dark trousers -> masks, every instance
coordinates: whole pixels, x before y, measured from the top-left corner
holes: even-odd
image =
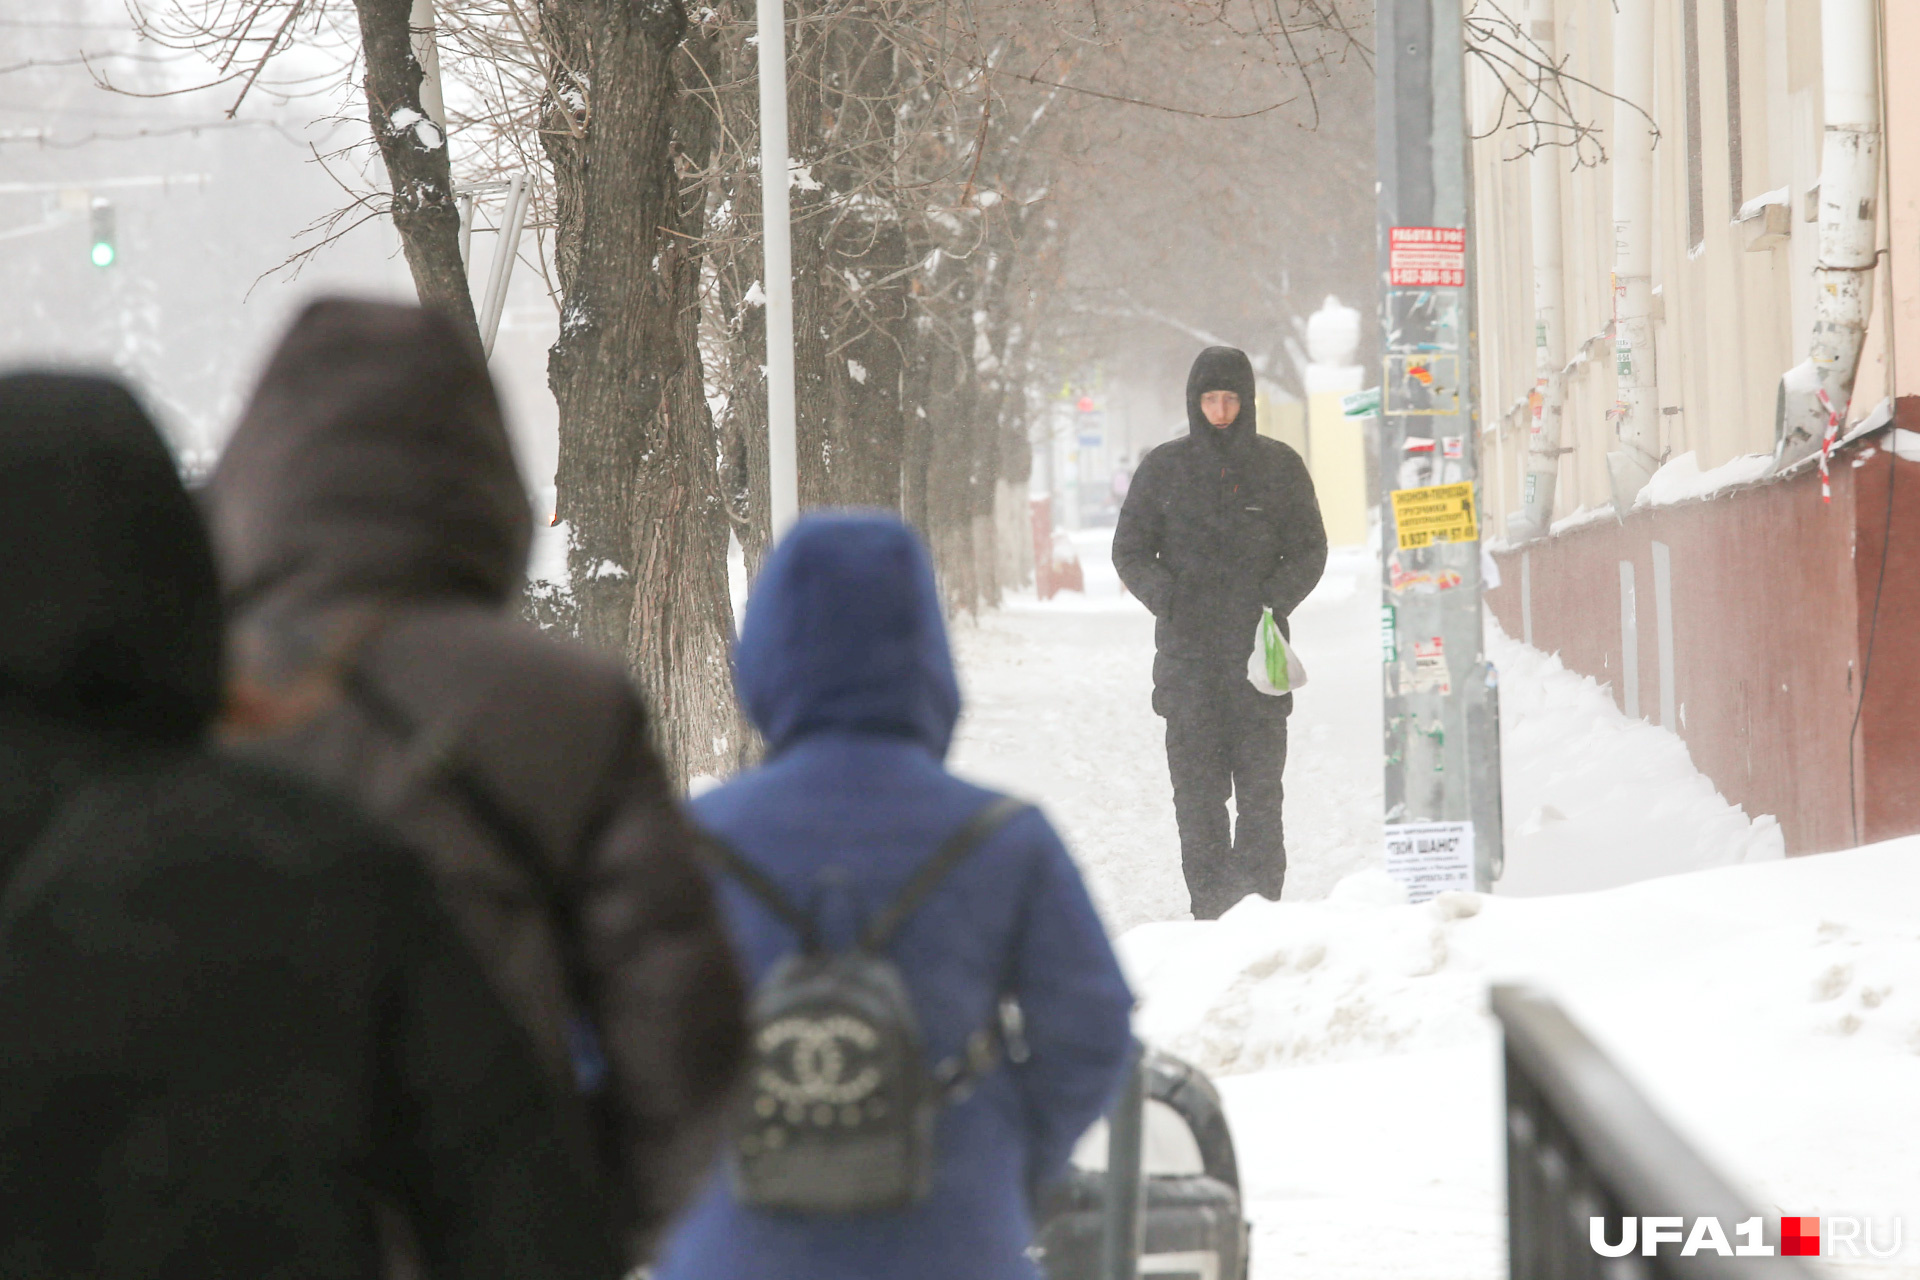
[[[1180,682],[1156,691],[1155,706],[1166,719],[1166,744],[1185,876],[1195,919],[1215,919],[1251,893],[1279,899],[1286,867],[1283,820],[1283,777],[1291,696],[1263,696],[1236,673],[1226,678]],[[1235,800],[1237,830],[1230,824],[1226,801]]]

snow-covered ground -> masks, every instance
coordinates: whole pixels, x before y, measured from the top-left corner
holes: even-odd
[[[1089,591],[1043,603],[1028,597],[955,631],[970,705],[954,758],[960,771],[1042,800],[1086,869],[1142,996],[1141,1032],[1215,1073],[1230,1107],[1256,1230],[1255,1280],[1379,1277],[1492,1279],[1505,1273],[1497,1033],[1484,1011],[1489,982],[1526,979],[1554,993],[1762,1212],[1868,1217],[1883,1245],[1893,1218],[1905,1218],[1899,1258],[1840,1266],[1846,1276],[1920,1276],[1920,984],[1920,840],[1787,862],[1774,821],[1727,805],[1666,730],[1625,718],[1593,682],[1490,628],[1489,651],[1501,671],[1508,871],[1492,896],[1456,895],[1409,907],[1381,869],[1377,567],[1365,553],[1341,552],[1293,625],[1311,682],[1297,697],[1287,772],[1290,869],[1285,902],[1248,901],[1214,924],[1188,920],[1158,720],[1150,711],[1151,618],[1117,589],[1102,532],[1078,534]]]
[[[1498,1034],[1484,1007],[1489,982],[1525,980],[1555,995],[1761,1213],[1868,1218],[1882,1246],[1903,1217],[1903,1249],[1895,1259],[1841,1266],[1846,1276],[1920,1276],[1920,959],[1920,838],[1862,850],[1668,877],[1601,892],[1516,899],[1451,893],[1421,906],[1397,905],[1382,872],[1364,873],[1317,903],[1247,901],[1216,924],[1162,923],[1130,930],[1121,947],[1143,1001],[1137,1024],[1144,1037],[1216,1073],[1238,1141],[1256,1230],[1255,1277],[1499,1277],[1504,1271],[1504,1190],[1500,1148]]]

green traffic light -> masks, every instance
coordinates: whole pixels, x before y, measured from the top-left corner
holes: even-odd
[[[93,264],[97,267],[104,268],[112,265],[116,257],[114,246],[108,242],[100,241],[93,244],[90,257]]]

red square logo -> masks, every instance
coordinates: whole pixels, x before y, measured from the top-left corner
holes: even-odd
[[[1781,1256],[1820,1256],[1819,1217],[1782,1217],[1781,1222]]]

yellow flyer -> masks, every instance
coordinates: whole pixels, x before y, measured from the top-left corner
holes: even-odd
[[[1425,548],[1436,542],[1473,542],[1478,536],[1473,482],[1451,484],[1393,491],[1392,500],[1399,547],[1403,549]]]

